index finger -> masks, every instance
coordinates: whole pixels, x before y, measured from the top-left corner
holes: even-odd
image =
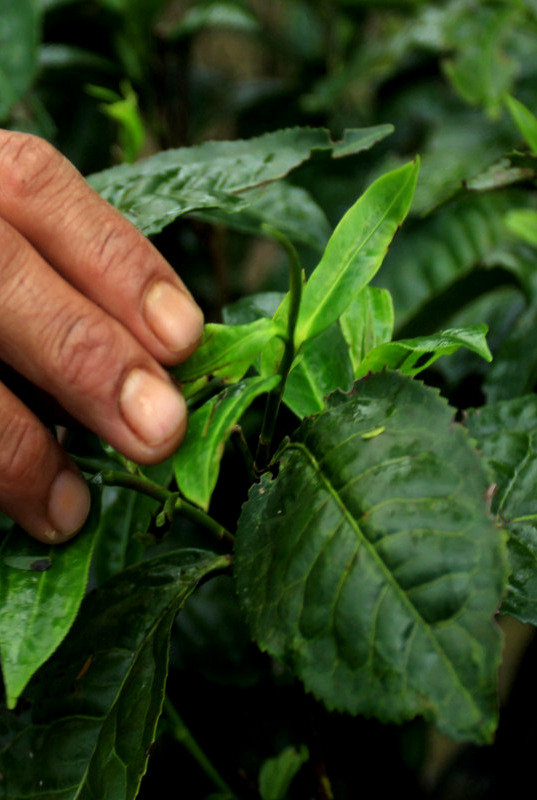
[[[0,215],[30,241],[46,260],[76,288],[123,324],[157,360],[164,364],[174,364],[186,358],[195,348],[202,334],[203,315],[179,277],[151,243],[118,212],[93,191],[71,163],[50,145],[38,137],[7,131],[0,131]]]

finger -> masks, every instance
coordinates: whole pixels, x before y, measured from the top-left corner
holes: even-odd
[[[50,264],[74,286],[126,326],[157,360],[165,364],[172,364],[184,359],[194,350],[201,337],[203,326],[202,313],[174,271],[147,239],[118,212],[93,191],[70,162],[42,139],[24,134],[0,131],[0,215],[28,239]]]
[[[4,385],[0,383],[0,507],[34,537],[46,543],[60,543],[76,533],[86,520],[90,505],[90,495],[88,489],[76,467],[72,464],[49,432],[39,421]]]
[[[140,463],[151,463],[162,460],[177,448],[184,434],[186,425],[186,404],[165,371],[122,325],[78,292],[51,268],[17,231],[0,218],[0,358],[57,400],[67,412],[109,442],[128,457]]]

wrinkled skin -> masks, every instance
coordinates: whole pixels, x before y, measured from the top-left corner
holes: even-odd
[[[178,276],[147,239],[90,188],[73,166],[45,141],[25,134],[0,131],[0,357],[5,373],[22,377],[22,382],[53,398],[66,415],[97,433],[127,457],[140,463],[157,463],[178,447],[186,428],[186,404],[163,367],[179,363],[193,352],[204,328],[202,314]],[[89,493],[75,465],[25,402],[14,381],[0,382],[0,507],[37,539],[52,543],[64,541],[80,529],[89,511]]]

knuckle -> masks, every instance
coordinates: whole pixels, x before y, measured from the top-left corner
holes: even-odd
[[[29,134],[13,133],[3,139],[0,145],[0,173],[4,187],[10,195],[19,198],[24,198],[40,192],[55,179],[64,159],[49,143],[38,137]]]
[[[154,260],[145,240],[138,236],[137,232],[124,224],[124,220],[118,220],[110,218],[102,223],[100,236],[95,238],[91,245],[91,252],[88,260],[97,279],[120,281],[124,287],[136,288]]]
[[[79,314],[64,321],[54,333],[50,351],[54,370],[63,384],[78,392],[96,399],[109,396],[110,383],[117,373],[120,358],[116,332],[111,321],[104,316]]]
[[[32,485],[36,474],[50,445],[49,436],[45,428],[38,424],[33,419],[17,415],[4,415],[0,424],[0,476],[2,483],[18,485]]]

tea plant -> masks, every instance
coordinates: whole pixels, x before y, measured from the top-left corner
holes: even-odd
[[[306,280],[289,235],[301,229],[297,190],[283,179],[316,151],[338,158],[368,148],[389,130],[348,131],[342,143],[334,144],[323,130],[293,128],[244,142],[214,143],[164,153],[93,176],[92,184],[145,231],[155,231],[186,210],[226,216],[229,223],[259,227],[283,247],[289,262],[289,293],[248,296],[226,309],[226,324],[208,324],[200,347],[189,360],[174,370],[192,409],[186,441],[170,461],[147,470],[129,462],[104,444],[91,454],[74,454],[93,487],[93,513],[83,532],[65,548],[47,548],[14,530],[5,535],[0,555],[0,653],[8,709],[1,714],[0,797],[136,797],[164,699],[170,631],[174,617],[200,583],[231,569],[244,616],[259,647],[287,666],[326,707],[398,723],[423,714],[453,738],[490,742],[497,723],[496,678],[502,640],[492,619],[506,594],[507,564],[504,533],[489,512],[489,461],[501,475],[497,514],[514,541],[507,605],[527,618],[534,604],[533,579],[527,579],[528,557],[521,549],[531,531],[531,498],[511,489],[520,478],[521,449],[530,461],[533,417],[519,406],[472,418],[471,434],[480,440],[482,457],[444,398],[414,377],[442,356],[464,348],[490,361],[484,324],[469,325],[422,337],[392,340],[393,309],[389,292],[370,285],[411,205],[419,170],[417,159],[385,174],[372,183],[336,226],[315,269]],[[252,483],[236,524],[231,531],[209,514],[227,439],[237,436]],[[187,517],[214,537],[216,549],[166,548],[166,537],[144,557],[145,546],[177,516]],[[280,796],[269,788],[290,768],[288,784],[307,756],[293,751],[265,768],[260,785],[261,797]],[[240,419],[264,395],[264,412],[256,431],[242,436]],[[284,437],[291,413],[301,425]],[[494,430],[498,423],[509,442],[500,444]],[[182,726],[176,710],[169,710],[171,725]],[[84,594],[91,563],[93,591]],[[287,425],[280,425],[282,408],[287,407]]]

